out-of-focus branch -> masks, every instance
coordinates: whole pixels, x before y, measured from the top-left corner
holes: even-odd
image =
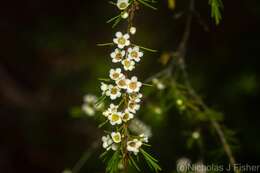
[[[172,57],[171,61],[167,67],[158,73],[152,76],[145,81],[148,82],[152,80],[153,78],[165,75],[172,77],[174,66],[177,65],[181,70],[183,76],[184,82],[188,90],[189,95],[199,103],[202,108],[206,111],[210,109],[208,107],[196,92],[191,85],[190,82],[187,70],[186,69],[186,61],[185,63],[187,44],[190,36],[191,30],[191,24],[193,19],[193,15],[199,15],[195,13],[192,12],[195,12],[195,7],[194,0],[190,0],[189,8],[189,12],[186,20],[184,32],[180,42],[176,51],[171,53],[170,52],[171,59]],[[223,131],[220,124],[215,120],[211,118],[210,117],[210,122],[212,126],[215,130],[222,144],[224,150],[228,158],[230,163],[233,167],[235,173],[241,172],[234,167],[236,163],[235,158],[233,154],[230,146],[227,141]],[[194,16],[197,17],[199,16]]]

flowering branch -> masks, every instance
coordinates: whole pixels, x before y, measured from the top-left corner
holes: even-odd
[[[157,160],[155,159],[142,148],[148,145],[148,135],[140,133],[136,134],[132,133],[129,128],[129,122],[135,117],[137,112],[140,108],[141,99],[143,96],[140,92],[142,86],[146,86],[150,84],[141,83],[136,76],[130,76],[129,72],[134,70],[136,65],[140,62],[144,54],[140,49],[146,49],[131,43],[130,36],[136,34],[136,29],[133,25],[133,20],[136,12],[139,8],[140,3],[149,7],[153,7],[148,3],[154,2],[149,0],[118,0],[116,4],[111,2],[111,4],[116,6],[121,11],[119,15],[109,20],[108,23],[114,21],[113,28],[123,19],[127,19],[128,24],[126,33],[116,32],[115,37],[112,43],[98,44],[101,46],[116,46],[115,50],[110,55],[112,62],[116,64],[120,63],[123,67],[113,68],[109,70],[109,78],[102,79],[101,85],[102,95],[96,105],[103,103],[106,98],[110,99],[110,105],[103,113],[105,118],[102,127],[108,123],[110,123],[107,126],[109,130],[107,135],[102,137],[103,147],[107,150],[100,156],[108,160],[106,171],[112,173],[117,172],[121,166],[126,173],[130,164],[138,170],[140,170],[135,158],[140,152],[150,167],[156,171],[156,172],[161,170]]]

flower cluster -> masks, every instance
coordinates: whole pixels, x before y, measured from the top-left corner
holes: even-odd
[[[89,116],[94,116],[96,112],[96,111],[100,111],[102,110],[104,105],[101,103],[100,105],[96,106],[95,105],[95,104],[97,101],[98,100],[96,96],[91,94],[87,94],[86,96],[85,94],[83,101],[84,99],[84,102],[82,106],[82,111],[88,115]]]
[[[109,74],[109,82],[102,82],[101,85],[102,95],[110,98],[112,102],[109,106],[103,113],[107,120],[112,126],[114,130],[110,135],[102,136],[103,146],[106,150],[116,150],[120,148],[120,144],[122,140],[126,138],[125,130],[123,130],[131,119],[133,119],[135,115],[140,108],[140,104],[142,96],[140,92],[142,84],[136,76],[128,77],[127,71],[132,71],[135,67],[136,63],[140,62],[143,54],[138,46],[133,46],[130,41],[130,36],[128,33],[124,34],[121,32],[117,32],[113,41],[116,46],[115,50],[110,54],[113,63],[117,64],[121,64],[123,68],[114,68],[110,69]],[[139,148],[143,145],[143,142],[148,142],[147,137],[143,134],[138,137],[134,137],[128,136],[126,141],[127,147],[126,146],[127,151],[137,154],[139,152]],[[128,4],[122,0],[119,2],[124,3],[117,5],[121,8]]]

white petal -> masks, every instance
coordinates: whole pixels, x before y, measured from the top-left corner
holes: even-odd
[[[121,32],[116,32],[116,34],[115,34],[117,38],[122,37],[123,36]]]

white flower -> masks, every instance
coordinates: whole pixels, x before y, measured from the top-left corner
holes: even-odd
[[[133,48],[128,48],[128,58],[137,61],[135,62],[139,62],[141,57],[143,56],[143,52],[141,52],[140,53],[139,48],[140,47],[136,46]]]
[[[122,49],[126,46],[129,46],[130,44],[129,38],[130,38],[129,34],[124,34],[124,35],[120,32],[118,32],[114,35],[116,35],[116,38],[113,39],[113,42],[118,45],[118,48]]]
[[[128,12],[123,12],[121,15],[121,16],[123,19],[127,19],[129,15]]]
[[[103,145],[102,143],[103,148],[107,149],[108,150],[109,150],[113,142],[109,135],[105,136],[103,136],[102,139]]]
[[[135,27],[131,27],[130,30],[130,32],[133,36],[136,32],[136,28]]]
[[[127,142],[127,150],[134,153],[136,156],[138,154],[139,150],[139,149],[142,145],[142,142],[137,139],[133,139],[133,140]]]
[[[97,108],[95,105],[96,101],[97,103],[97,98],[96,96],[91,94],[87,94],[86,96],[85,94],[83,101],[84,99],[84,102],[82,106],[82,111],[86,113],[86,114],[90,116],[94,116],[96,112],[96,110],[100,110],[104,107],[103,106],[101,103]]]
[[[129,5],[129,0],[118,0],[117,3],[117,7],[121,10],[125,10]]]
[[[112,138],[115,143],[120,143],[121,141],[121,134],[118,132],[112,132],[111,135]]]
[[[155,78],[151,81],[156,85],[157,89],[161,90],[165,89],[165,86],[159,79]]]
[[[125,51],[123,49],[121,52],[121,50],[117,48],[114,50],[115,51],[110,54],[110,55],[112,59],[112,62],[115,63],[122,61],[122,59],[123,59],[125,55]]]
[[[128,93],[139,92],[140,88],[142,85],[142,83],[138,81],[137,77],[135,76],[133,76],[130,81],[128,78],[127,83],[127,91]]]
[[[140,134],[139,136],[141,141],[147,143],[148,143],[148,136],[147,136],[144,134]]]
[[[102,139],[103,145],[102,143],[103,148],[107,149],[105,150],[110,150],[111,149],[115,151],[116,149],[117,151],[118,146],[114,143],[113,142],[113,141],[109,135],[105,136],[103,136]]]
[[[125,123],[126,122],[133,118],[134,116],[127,108],[122,115],[122,119]]]
[[[113,113],[117,112],[118,106],[113,104],[110,104],[109,108],[105,111],[103,113],[104,116],[107,117]]]
[[[140,105],[135,102],[131,101],[129,101],[128,106],[128,110],[133,113],[137,113],[135,112],[140,109]]]
[[[127,81],[125,77],[124,75],[124,77],[119,79],[119,80],[116,81],[117,86],[122,89],[127,89]]]
[[[118,80],[124,77],[124,74],[121,73],[121,69],[119,68],[115,69],[111,69],[109,73],[111,73],[109,75],[112,80]]]
[[[115,100],[117,98],[121,96],[120,88],[116,86],[110,85],[109,84],[109,88],[107,92],[106,90],[106,95],[110,97],[111,100]]]
[[[82,110],[88,115],[90,116],[94,116],[96,112],[93,106],[91,106],[87,104],[83,104],[82,106]]]
[[[140,102],[143,95],[140,93],[133,93],[129,94],[129,97],[131,101],[138,103]]]
[[[111,125],[121,124],[122,122],[122,113],[120,112],[112,112],[108,117],[108,118],[110,121]]]
[[[93,104],[97,101],[97,97],[94,95],[89,94],[85,95],[83,99],[84,99],[84,102],[89,104]]]
[[[135,67],[135,62],[129,59],[124,59],[122,62],[123,67],[124,65],[124,70],[128,71],[132,71]]]
[[[102,95],[103,93],[104,95],[109,88],[109,85],[102,82],[101,83],[101,87],[100,87],[102,91]]]

